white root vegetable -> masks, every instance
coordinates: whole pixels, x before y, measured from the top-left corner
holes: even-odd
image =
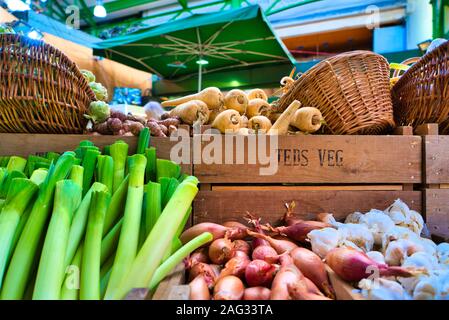
[[[317,108],[309,107],[304,107],[297,110],[294,115],[292,120],[291,125],[303,132],[312,133],[318,131],[321,127],[323,123],[323,117],[321,113]]]
[[[267,133],[269,135],[283,135],[287,134],[290,123],[295,113],[301,105],[301,104],[298,100],[294,100],[287,108],[278,119]]]
[[[267,117],[263,116],[255,116],[251,118],[248,123],[248,128],[257,131],[264,132],[268,132],[272,126],[271,122]]]
[[[250,91],[247,96],[250,101],[254,99],[261,99],[267,101],[268,101],[268,98],[264,90],[260,89],[254,89]]]
[[[209,119],[206,124],[212,124],[215,119],[220,113],[224,111],[224,109],[222,108],[218,109],[216,109],[210,110],[209,117]]]
[[[166,107],[171,106],[177,106],[186,102],[194,100],[200,100],[207,104],[207,105],[210,110],[223,108],[224,104],[224,97],[222,93],[218,88],[214,87],[209,87],[196,94],[189,95],[184,97],[172,100],[162,102],[162,106]]]
[[[238,111],[234,110],[225,110],[218,115],[212,124],[212,127],[219,130],[222,133],[226,133],[226,131],[238,132],[241,127],[241,117]]]
[[[241,90],[237,89],[233,89],[227,93],[224,99],[225,108],[228,109],[232,109],[238,111],[241,115],[245,113],[248,105],[248,99],[245,93]]]
[[[248,123],[249,121],[247,116],[246,115],[242,115],[241,118],[241,127],[244,128],[248,128]]]
[[[185,123],[191,125],[199,123],[200,124],[208,123],[207,122],[209,118],[210,112],[207,105],[203,101],[199,100],[192,100],[179,105],[170,111],[170,117],[178,117]]]
[[[248,118],[252,118],[252,117],[261,115],[266,116],[268,116],[271,108],[267,101],[257,98],[256,99],[250,100],[247,107],[246,114]]]

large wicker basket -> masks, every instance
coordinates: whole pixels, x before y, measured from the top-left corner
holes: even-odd
[[[334,134],[379,134],[387,131],[394,126],[392,102],[390,93],[389,76],[390,68],[385,58],[372,52],[364,51],[354,51],[334,56],[319,63],[306,72],[293,84],[288,92],[281,97],[279,104],[281,111],[295,99],[299,100],[304,105],[318,108],[322,113],[327,124],[327,129]]]
[[[0,34],[0,132],[19,133],[82,133],[85,122],[83,116],[91,101],[95,100],[95,95],[74,62],[57,49],[41,41],[33,40],[23,36],[10,34]]]
[[[411,125],[415,127],[421,124],[428,123],[436,123],[440,124],[440,128],[443,133],[449,133],[448,127],[449,107],[449,41],[448,41],[422,57],[419,61],[406,71],[393,88],[392,94],[393,98],[395,119],[399,125]]]

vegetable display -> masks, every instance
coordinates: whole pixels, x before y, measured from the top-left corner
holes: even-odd
[[[150,129],[141,130],[136,154],[128,156],[129,148],[125,142],[119,141],[105,148],[106,155],[89,141],[82,141],[74,152],[68,151],[61,155],[49,152],[41,159],[50,161],[47,168],[31,167],[35,162],[32,155],[28,159],[12,156],[2,158],[0,173],[0,189],[2,195],[0,213],[0,299],[73,300],[123,299],[134,288],[147,288],[153,290],[190,253],[213,240],[213,235],[206,231],[197,233],[183,245],[179,237],[190,214],[192,201],[198,191],[196,177],[182,175],[180,166],[168,160],[156,159],[154,149],[149,147]]]

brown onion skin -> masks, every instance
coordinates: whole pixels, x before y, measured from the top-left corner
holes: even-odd
[[[349,248],[340,247],[330,250],[326,256],[326,262],[333,271],[344,280],[351,282],[357,282],[372,275],[373,269],[374,268],[379,271],[379,276],[389,276],[410,277],[416,275],[418,270],[411,268],[409,269],[401,267],[389,266],[385,264],[380,264],[368,257],[365,253]]]
[[[333,299],[335,298],[335,294],[333,289],[329,281],[327,273],[324,262],[322,261],[320,257],[310,250],[301,247],[295,249],[290,252],[290,255],[293,259],[295,266],[300,270],[303,275],[311,281],[330,298]]]
[[[286,240],[278,240],[268,236],[264,234],[253,232],[249,230],[246,232],[251,236],[265,240],[269,243],[269,245],[275,249],[278,254],[282,254],[286,252],[289,252],[298,247],[296,244],[290,241]]]
[[[225,238],[221,238],[215,240],[210,244],[208,252],[211,262],[219,265],[224,264],[234,256],[235,252],[235,250],[232,242],[229,240]]]
[[[209,288],[213,287],[217,277],[215,272],[213,268],[209,265],[204,263],[195,263],[190,269],[188,273],[189,273],[188,282],[193,281],[198,275],[202,275],[207,284],[208,284]]]
[[[245,271],[245,275],[246,283],[251,287],[261,286],[262,287],[269,287],[273,280],[274,276],[276,272],[276,268],[272,265],[262,260],[252,260],[247,266]]]
[[[232,240],[240,239],[244,239],[247,235],[246,233],[246,229],[238,228],[228,228],[218,224],[205,222],[195,225],[188,229],[183,232],[180,237],[181,243],[185,244],[191,240],[205,232],[209,232],[213,235],[213,239],[217,239],[227,237]]]
[[[251,252],[251,247],[248,242],[247,242],[243,240],[234,240],[233,243],[235,251],[239,251],[243,252],[247,255],[249,256]]]
[[[190,291],[190,300],[209,300],[212,298],[211,297],[208,285],[206,281],[202,275],[198,275],[194,280],[189,283]]]
[[[252,253],[252,259],[255,260],[263,260],[271,264],[277,263],[279,259],[279,256],[276,251],[270,246],[263,246],[263,245],[255,248]]]
[[[233,276],[226,276],[219,279],[216,284],[214,288],[214,292],[213,296],[214,300],[241,300],[243,297],[245,289],[243,282],[237,277]]]
[[[252,287],[250,288],[246,288],[244,292],[243,299],[244,300],[269,300],[270,298],[271,290],[265,287]]]
[[[236,276],[243,279],[245,276],[245,270],[246,270],[249,263],[250,263],[250,259],[245,255],[237,255],[229,260],[226,264],[224,268],[222,270],[219,277],[221,278],[222,277],[231,275]]]

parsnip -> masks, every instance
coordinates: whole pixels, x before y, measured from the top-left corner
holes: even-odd
[[[193,100],[201,100],[207,105],[210,110],[219,109],[224,106],[224,97],[222,93],[218,88],[214,87],[209,87],[196,94],[189,95],[184,97],[168,101],[162,102],[162,106],[166,107],[171,106],[177,106]]]
[[[218,115],[212,124],[212,127],[219,130],[222,133],[226,133],[226,131],[228,131],[237,132],[241,127],[241,117],[238,111],[234,110],[225,110]]]
[[[228,109],[232,109],[237,111],[241,114],[244,114],[248,105],[248,99],[245,93],[241,90],[237,89],[233,89],[227,93],[224,99],[225,108]]]
[[[262,132],[268,132],[272,126],[271,122],[267,117],[263,116],[255,116],[250,119],[248,123],[248,128],[251,129],[255,130],[257,132],[261,131]]]
[[[267,101],[268,101],[268,98],[264,90],[260,89],[253,89],[247,95],[249,100],[257,99],[261,99]]]
[[[316,132],[320,129],[322,125],[324,120],[321,112],[317,108],[311,107],[304,107],[297,110],[292,118],[291,125],[303,132],[312,133]]]
[[[301,105],[301,104],[298,100],[294,100],[287,108],[278,119],[267,133],[269,135],[284,135],[288,133],[288,128],[293,117],[295,113]]]
[[[248,123],[249,121],[247,116],[246,115],[242,115],[241,118],[241,127],[244,128],[248,128]]]
[[[175,108],[170,111],[170,117],[178,117],[185,123],[191,125],[198,123],[202,124],[207,123],[209,118],[210,112],[206,103],[200,100],[192,100],[179,105]]]
[[[270,106],[267,101],[257,98],[252,100],[248,101],[248,106],[246,112],[248,118],[252,118],[252,117],[261,115],[266,116],[268,116],[270,110]]]
[[[222,108],[218,109],[216,109],[210,110],[209,117],[209,119],[206,124],[212,124],[215,119],[220,113],[224,111],[224,109]]]

